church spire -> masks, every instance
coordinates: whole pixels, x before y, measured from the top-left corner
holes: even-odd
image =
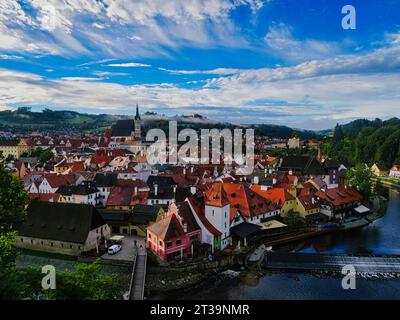
[[[135,120],[141,120],[139,113],[138,103],[136,106],[136,113]]]

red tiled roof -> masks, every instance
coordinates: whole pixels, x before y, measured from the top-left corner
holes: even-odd
[[[207,205],[221,207],[225,206],[230,203],[229,202],[229,201],[223,187],[223,183],[217,183],[213,184],[212,188],[205,192],[205,197],[206,199],[205,204]]]
[[[251,217],[266,213],[278,209],[277,205],[266,199],[261,196],[242,183],[223,183],[223,189],[225,190],[228,200],[231,204],[230,213],[230,220],[233,221],[236,211],[240,211],[240,213],[246,217]]]
[[[266,190],[262,190],[262,186],[258,185],[253,185],[252,184],[251,189],[252,190],[264,198],[269,200],[275,203],[280,205],[280,208],[284,203],[286,201],[290,201],[295,200],[295,197],[290,194],[285,188],[270,188]]]
[[[58,187],[62,185],[68,185],[73,184],[76,180],[76,176],[73,174],[62,175],[52,174],[47,174],[45,177],[45,178],[51,187],[54,188]]]
[[[219,236],[223,234],[211,224],[205,216],[205,209],[204,202],[199,200],[196,196],[194,196],[188,199],[189,202],[195,213],[201,222],[209,232],[215,236]]]
[[[61,196],[61,194],[55,193],[29,193],[29,197],[33,200],[45,202],[58,202]]]
[[[351,187],[346,188],[344,187],[340,187],[336,188],[328,189],[324,192],[319,190],[316,194],[319,198],[324,200],[330,203],[335,206],[337,206],[347,204],[354,202],[360,201],[364,198],[363,197],[358,191]]]
[[[320,207],[320,203],[315,195],[303,195],[303,196],[299,196],[298,199],[306,210],[308,210],[315,209]]]

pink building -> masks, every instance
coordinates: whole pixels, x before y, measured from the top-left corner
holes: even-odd
[[[197,224],[195,219],[187,203],[184,202],[179,204],[174,203],[170,205],[168,212],[165,218],[151,225],[147,229],[147,247],[153,251],[160,259],[164,260],[183,255],[192,254],[192,244],[194,240],[201,240],[200,228]]]

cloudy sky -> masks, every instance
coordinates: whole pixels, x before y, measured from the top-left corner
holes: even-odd
[[[40,110],[46,107],[94,113],[133,114],[135,105],[138,101],[142,111],[152,111],[171,115],[201,113],[213,119],[241,123],[271,123],[309,129],[322,129],[360,117],[375,118],[387,118],[400,115],[400,0],[320,0],[73,0],[0,0],[0,109],[14,109],[20,106],[31,106],[33,110]],[[343,6],[351,3],[356,9],[356,30],[344,30],[341,23]]]

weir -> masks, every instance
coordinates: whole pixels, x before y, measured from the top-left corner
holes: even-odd
[[[335,254],[301,253],[275,252],[268,251],[265,255],[263,263],[263,267],[267,269],[294,270],[323,271],[341,272],[344,265],[353,265],[357,273],[396,273],[400,274],[400,256],[358,256]]]

